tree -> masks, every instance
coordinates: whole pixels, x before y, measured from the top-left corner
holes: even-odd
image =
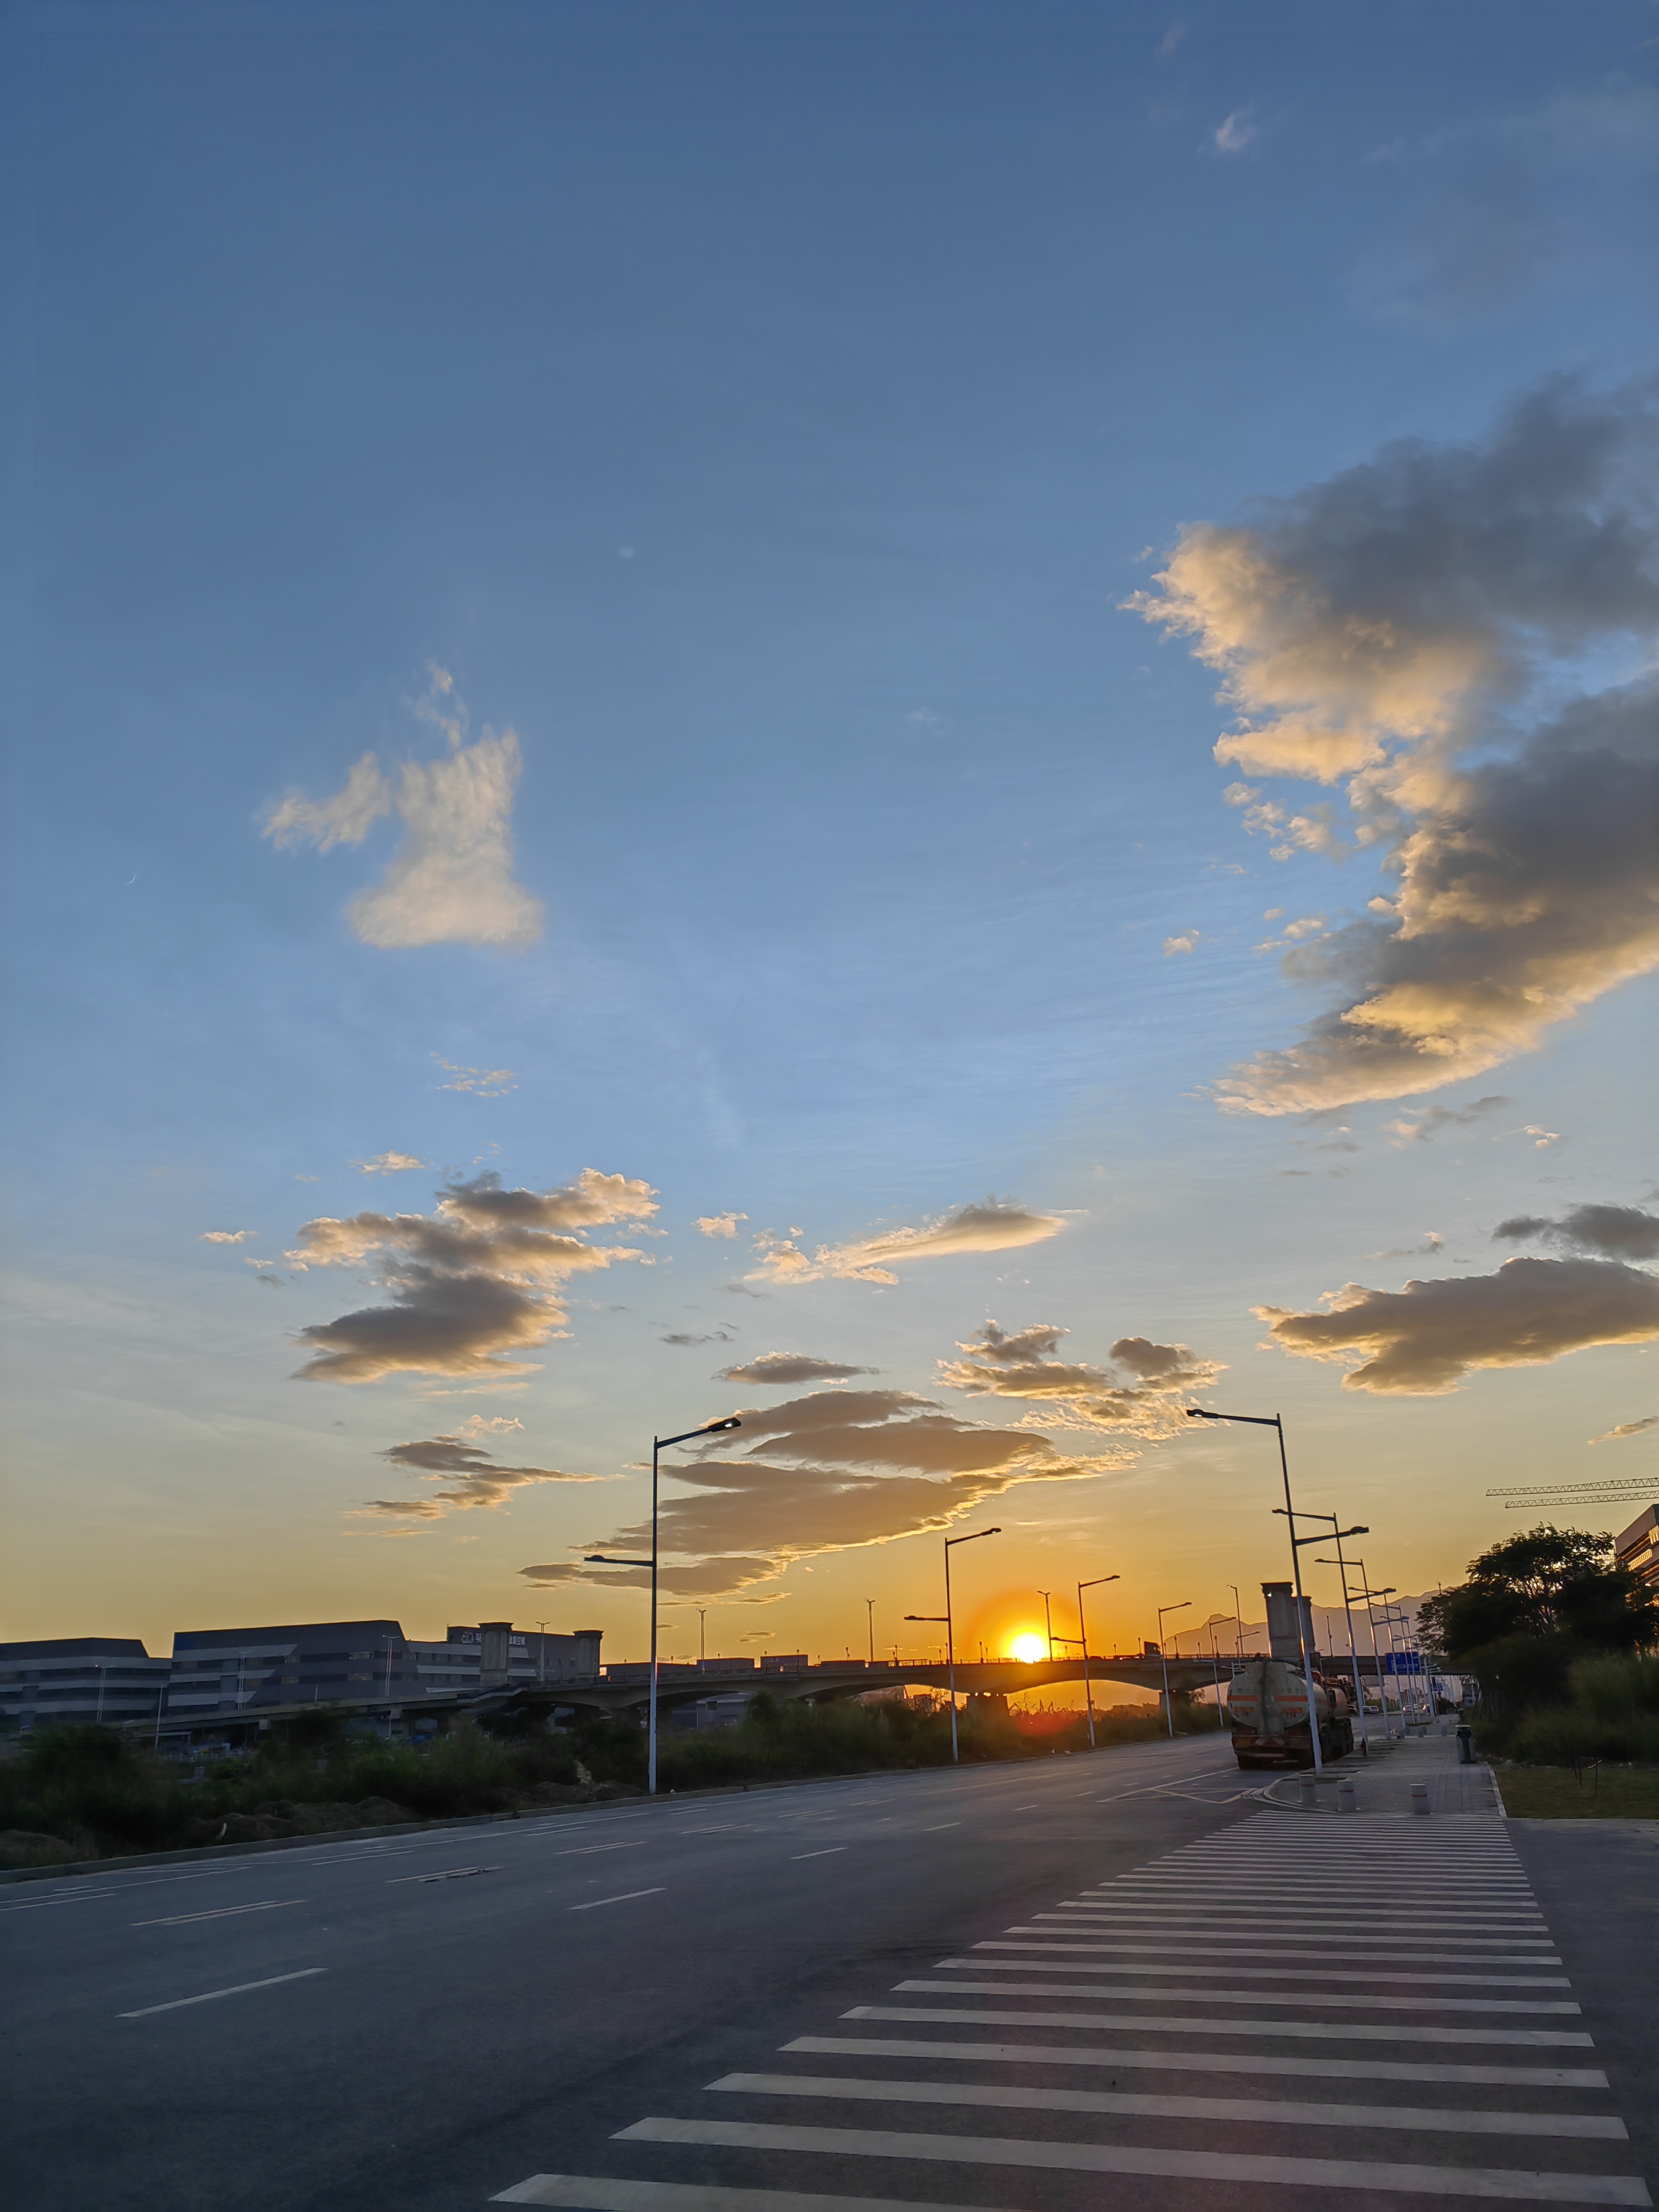
[[[1453,1668],[1478,1676],[1486,1699],[1511,1707],[1536,1703],[1564,1693],[1568,1669],[1575,1660],[1595,1654],[1626,1653],[1652,1645],[1659,1637],[1659,1603],[1637,1577],[1611,1562],[1612,1536],[1542,1525],[1500,1542],[1468,1564],[1466,1583],[1425,1601],[1419,1613],[1420,1632]]]

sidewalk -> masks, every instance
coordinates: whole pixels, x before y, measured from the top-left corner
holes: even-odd
[[[1504,1810],[1486,1765],[1460,1765],[1455,1720],[1441,1718],[1429,1736],[1381,1741],[1373,1730],[1368,1759],[1356,1753],[1325,1771],[1316,1781],[1315,1812],[1325,1815],[1337,1814],[1337,1782],[1352,1779],[1355,1786],[1358,1814],[1408,1815],[1413,1814],[1412,1787],[1417,1784],[1427,1786],[1430,1814],[1496,1815]],[[1280,1809],[1301,1810],[1301,1784],[1313,1777],[1297,1773],[1281,1777],[1261,1793],[1262,1802]]]

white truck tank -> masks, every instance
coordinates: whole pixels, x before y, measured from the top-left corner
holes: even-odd
[[[1227,1711],[1234,1751],[1240,1767],[1312,1765],[1313,1753],[1306,1685],[1300,1669],[1280,1659],[1260,1658],[1247,1661],[1234,1676],[1228,1691]],[[1315,1674],[1314,1700],[1323,1756],[1334,1760],[1352,1748],[1347,1698]]]

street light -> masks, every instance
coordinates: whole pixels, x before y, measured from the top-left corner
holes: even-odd
[[[1045,1633],[1048,1662],[1052,1662],[1054,1638],[1051,1626],[1050,1592],[1040,1589],[1037,1593],[1043,1600],[1045,1609]]]
[[[1077,1587],[1080,1634],[1085,1673],[1085,1702],[1088,1716],[1088,1729],[1091,1749],[1097,1748],[1092,1705],[1090,1666],[1083,1597],[1085,1589],[1121,1579],[1116,1573],[1079,1583]]]
[[[1164,1648],[1163,1621],[1167,1613],[1182,1609],[1191,1604],[1192,1601],[1183,1601],[1171,1606],[1158,1608],[1159,1651],[1163,1670],[1164,1690],[1169,1734],[1172,1741],[1174,1737],[1172,1704],[1169,1684],[1167,1656]]]
[[[1351,1662],[1356,1699],[1360,1720],[1362,1741],[1362,1758],[1369,1759],[1369,1731],[1358,1662],[1357,1644],[1352,1613],[1346,1564],[1341,1551],[1341,1536],[1340,1533],[1334,1539],[1337,1557],[1334,1561],[1316,1559],[1315,1564],[1336,1565],[1340,1571],[1344,1593],[1345,1613],[1350,1644]],[[1310,1516],[1314,1518],[1330,1519],[1334,1526],[1337,1516]],[[1370,1532],[1366,1529],[1357,1528],[1345,1533],[1351,1534]]]
[[[946,1613],[943,1618],[947,1629],[947,1667],[951,1717],[952,1763],[959,1763],[959,1743],[954,1672],[954,1648],[949,1552],[955,1546],[1002,1533],[998,1526],[957,1538],[945,1540],[945,1578]],[[905,1616],[909,1620],[937,1620],[941,1617]]]
[[[667,1438],[653,1437],[652,1470],[652,1555],[646,1560],[614,1559],[603,1555],[586,1555],[586,1563],[649,1568],[651,1577],[650,1589],[651,1608],[648,1711],[647,1794],[657,1794],[659,1592],[659,1455],[661,1449],[698,1437],[728,1432],[742,1426],[738,1417],[729,1417]]]
[[[863,1601],[866,1603],[870,1664],[873,1667],[875,1663],[875,1647],[873,1632],[873,1607],[876,1601],[872,1596]]]
[[[1240,1415],[1189,1407],[1186,1410],[1187,1417],[1273,1427],[1277,1434],[1285,1501],[1285,1513],[1289,1516],[1298,1637],[1307,1699],[1315,1774],[1322,1774],[1323,1765],[1310,1647],[1306,1630],[1298,1547],[1295,1543],[1295,1521],[1281,1418]]]
[[[1235,1597],[1236,1656],[1242,1660],[1243,1656],[1242,1642],[1242,1605],[1237,1585],[1227,1585]]]

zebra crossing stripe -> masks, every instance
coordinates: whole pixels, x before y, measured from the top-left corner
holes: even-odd
[[[1250,2154],[1043,2141],[650,2117],[617,2132],[612,2141],[799,2152],[817,2156],[856,2156],[1095,2173],[1113,2173],[1430,2195],[1458,2196],[1564,2203],[1650,2207],[1653,2199],[1638,2177]]]

